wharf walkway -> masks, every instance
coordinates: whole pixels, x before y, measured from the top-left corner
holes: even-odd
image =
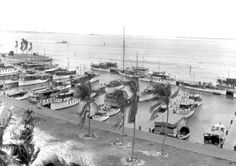
[[[190,142],[177,139],[169,137],[167,137],[166,141],[166,145],[168,145],[177,148],[194,152],[205,155],[211,156],[216,158],[223,159],[230,161],[236,162],[236,152],[235,152],[231,150],[221,149],[214,146],[208,145],[195,144]],[[31,109],[37,113],[46,116],[60,119],[71,123],[78,124],[80,120],[79,119],[77,115],[71,114],[66,113],[61,111],[56,111],[42,107],[40,109],[32,105],[31,105],[26,101],[22,101],[11,98],[7,96],[0,96],[0,101],[4,102],[7,106],[17,106],[26,109]],[[149,141],[156,143],[161,144],[164,136],[160,135],[154,134],[137,130],[136,133],[136,138]],[[93,120],[91,120],[91,127],[118,134],[122,131],[119,130],[114,130],[112,127],[105,123]],[[128,136],[132,136],[132,132],[133,133],[131,128],[125,128],[125,132]]]

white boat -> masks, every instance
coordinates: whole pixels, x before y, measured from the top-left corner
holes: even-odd
[[[119,89],[123,89],[124,88],[124,84],[123,86],[122,83],[118,80],[114,80],[110,82],[108,83],[110,84],[106,85],[105,89],[106,93],[111,93],[116,90]]]
[[[116,107],[111,107],[103,109],[104,113],[106,113],[106,115],[110,116],[115,115],[120,112],[120,108]]]
[[[74,70],[70,71],[65,69],[61,69],[57,71],[55,71],[55,73],[53,75],[53,80],[68,79],[72,76],[75,76],[76,75],[76,71]]]
[[[74,97],[74,91],[71,90],[71,91],[64,93],[60,93],[56,96],[54,101],[50,104],[50,108],[56,110],[67,108],[75,105],[79,104],[80,100],[80,99]]]
[[[226,134],[226,130],[225,126],[221,123],[220,122],[210,127],[209,129],[205,131],[203,135],[204,139],[204,144],[212,144],[222,148],[225,140]]]
[[[155,94],[143,94],[145,95],[141,95],[139,99],[139,102],[147,102],[153,100],[157,98],[157,95]]]
[[[110,118],[109,117],[107,114],[99,113],[95,113],[92,117],[91,115],[91,119],[99,121],[104,121]]]
[[[39,75],[26,75],[22,77],[19,79],[19,86],[25,86],[39,84],[47,82],[49,80],[46,78],[44,78]]]
[[[5,66],[1,68],[0,69],[0,76],[13,75],[17,73],[18,71],[15,67],[9,66]]]
[[[179,115],[181,115],[186,119],[190,118],[194,113],[195,112],[195,108],[193,104],[192,103],[184,102],[182,103],[180,103],[179,107],[180,108],[176,110],[175,113]]]
[[[29,96],[27,92],[28,91],[18,91],[20,92],[15,92],[7,94],[9,97],[12,97],[18,100],[23,100],[28,98]]]
[[[91,79],[90,78],[90,83],[94,83],[99,81],[99,77],[95,77]]]
[[[159,77],[152,77],[148,76],[146,77],[141,78],[138,80],[145,82],[152,82],[156,83],[165,84],[176,85],[176,80],[172,79],[163,79]]]

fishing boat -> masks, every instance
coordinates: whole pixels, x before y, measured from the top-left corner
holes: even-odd
[[[99,121],[104,121],[110,118],[109,117],[108,115],[103,113],[98,112],[96,113],[90,117],[91,119]]]
[[[203,135],[204,139],[204,144],[212,144],[222,148],[225,140],[226,134],[226,130],[225,126],[221,123],[220,122],[210,127],[209,129],[205,131]]]
[[[43,75],[43,76],[35,74],[31,74],[27,75],[24,75],[19,78],[19,86],[25,86],[39,84],[47,82],[49,80],[47,75]]]
[[[186,119],[190,118],[194,113],[195,112],[195,108],[194,104],[193,104],[189,102],[183,102],[179,104],[179,109],[177,109],[175,113],[182,116]]]
[[[111,72],[109,71],[117,69],[117,63],[109,62],[103,62],[99,63],[92,63],[91,66],[91,70],[100,71],[107,72]]]
[[[190,131],[189,127],[185,126],[183,126],[183,128],[182,126],[178,132],[177,137],[177,138],[183,140],[184,140],[190,137]]]
[[[50,104],[50,108],[56,110],[67,108],[75,105],[79,104],[80,100],[78,98],[74,97],[75,90],[71,90],[68,92],[59,93],[55,98],[54,101]]]
[[[22,90],[24,91],[20,91],[9,93],[8,92],[7,96],[14,98],[18,100],[23,100],[28,98],[28,94],[27,91],[26,91]]]

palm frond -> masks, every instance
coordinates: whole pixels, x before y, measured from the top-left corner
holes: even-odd
[[[113,123],[112,128],[116,129],[119,128],[120,129],[123,125],[123,118],[125,118],[125,114],[121,112],[118,113],[118,114],[114,116],[114,125]]]

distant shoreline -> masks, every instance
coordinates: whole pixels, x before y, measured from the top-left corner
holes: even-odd
[[[232,38],[210,37],[201,37],[183,36],[178,36],[174,37],[166,36],[167,37],[162,36],[158,36],[152,35],[154,36],[144,35],[134,35],[130,34],[129,36],[127,33],[126,37],[137,37],[137,38],[141,37],[148,38],[165,39],[193,39],[210,40],[236,40],[236,38]],[[119,35],[115,34],[107,34],[89,33],[84,33],[62,32],[56,32],[44,31],[46,32],[40,31],[28,31],[16,30],[2,31],[4,30],[0,31],[0,32],[13,33],[24,33],[41,34],[78,34],[82,35],[97,36],[101,35],[116,36],[122,36],[122,34]]]

